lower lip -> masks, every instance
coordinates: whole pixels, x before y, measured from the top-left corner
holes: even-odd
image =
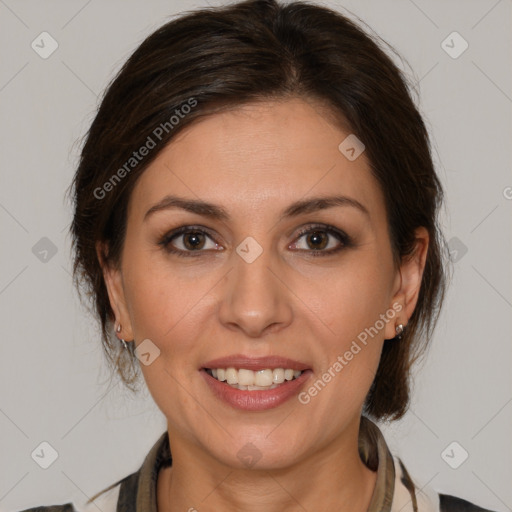
[[[264,390],[240,390],[232,387],[224,382],[221,382],[211,376],[203,369],[201,373],[215,396],[234,408],[249,411],[261,411],[271,409],[279,406],[297,394],[312,372],[309,370],[303,371],[299,377],[290,381],[286,381],[274,389]]]

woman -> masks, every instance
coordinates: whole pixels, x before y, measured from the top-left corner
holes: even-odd
[[[74,182],[75,215],[72,226],[77,281],[89,286],[101,324],[106,355],[129,387],[135,383],[139,366],[153,398],[167,419],[168,427],[146,457],[141,469],[95,495],[84,508],[72,503],[36,510],[168,511],[235,510],[440,511],[485,510],[459,498],[417,487],[400,458],[392,456],[375,421],[401,418],[409,406],[409,369],[429,340],[442,302],[445,283],[443,240],[436,220],[443,193],[432,163],[427,132],[399,70],[370,37],[339,13],[303,2],[281,5],[272,0],[252,0],[225,7],[192,12],[163,26],[143,42],[110,85],[88,135]]]

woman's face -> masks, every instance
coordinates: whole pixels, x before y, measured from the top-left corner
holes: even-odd
[[[215,460],[236,468],[257,463],[260,468],[282,468],[346,442],[348,431],[354,437],[363,403],[375,375],[384,340],[394,337],[396,323],[406,324],[415,304],[424,255],[397,270],[393,262],[383,195],[369,168],[364,152],[354,160],[350,149],[342,153],[339,146],[349,134],[326,121],[319,108],[298,99],[254,104],[210,116],[188,127],[163,150],[138,180],[130,200],[121,267],[106,274],[112,306],[123,327],[122,338],[134,341],[142,353],[141,368],[152,396],[167,418],[171,442]],[[219,379],[227,379],[267,386],[262,389],[237,389]],[[303,370],[299,377],[290,381],[287,370]],[[181,208],[176,198],[188,204],[194,208]],[[215,379],[207,369],[221,369]]]

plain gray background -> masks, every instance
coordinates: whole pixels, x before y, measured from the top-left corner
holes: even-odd
[[[135,400],[117,382],[109,388],[97,325],[78,300],[71,281],[70,244],[66,234],[72,212],[63,197],[74,173],[79,147],[75,142],[85,132],[94,115],[99,93],[142,39],[176,13],[208,4],[200,1],[28,1],[0,0],[1,69],[0,80],[2,183],[0,190],[1,259],[0,298],[2,338],[0,364],[0,510],[4,511],[84,499],[139,468],[147,451],[166,428],[165,420],[146,390]],[[442,316],[425,363],[418,368],[412,408],[403,421],[382,427],[392,450],[402,458],[416,482],[501,512],[512,510],[512,459],[511,230],[512,186],[510,145],[512,92],[511,1],[342,0],[323,4],[360,17],[409,61],[419,88],[421,110],[431,132],[437,168],[446,190],[447,209],[443,217],[444,232],[453,250],[455,272]],[[48,469],[41,469],[30,456],[43,440],[53,445],[59,457]],[[45,30],[59,43],[56,51],[44,60],[30,45]],[[470,46],[457,59],[447,54],[441,43],[456,30]],[[452,469],[441,455],[454,440],[470,455],[457,469]],[[464,42],[453,35],[446,42],[456,53]],[[57,252],[41,256],[40,247],[50,247],[47,237]],[[456,446],[451,463],[461,457],[462,449]]]

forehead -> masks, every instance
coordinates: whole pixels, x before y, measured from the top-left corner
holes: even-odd
[[[134,209],[146,209],[169,193],[223,204],[229,210],[250,213],[271,209],[307,196],[329,195],[338,193],[353,197],[364,204],[377,215],[382,214],[383,198],[377,182],[372,175],[364,152],[352,162],[340,151],[339,146],[351,133],[330,121],[320,105],[299,99],[252,103],[210,115],[188,126],[164,148],[139,179],[132,195]]]

